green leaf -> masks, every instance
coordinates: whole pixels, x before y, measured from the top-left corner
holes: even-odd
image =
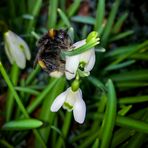
[[[75,22],[87,24],[94,25],[95,21],[95,18],[94,18],[90,16],[75,16],[70,19]]]
[[[121,16],[119,18],[113,27],[112,32],[114,33],[118,33],[120,30],[124,22],[127,18],[128,16],[128,12],[126,12]]]
[[[115,81],[138,81],[145,80],[143,81],[148,80],[148,73],[147,75],[148,71],[147,69],[140,69],[142,70],[137,70],[139,71],[135,70],[126,72],[112,75],[110,76],[112,80],[113,79]]]
[[[111,57],[118,58],[118,56],[121,56],[131,51],[132,50],[134,50],[137,46],[138,48],[138,44],[134,44],[125,46],[121,47],[118,47],[112,50],[107,53],[106,53],[105,57]]]
[[[54,28],[55,28],[56,23],[57,19],[57,14],[58,0],[50,0],[52,1],[48,1],[50,2],[48,10],[48,28],[51,28],[49,29]]]
[[[131,59],[142,60],[146,60],[147,62],[148,58],[148,53],[144,53],[146,52],[142,53],[136,53],[130,57]]]
[[[63,52],[63,54],[65,54],[67,56],[72,56],[83,53],[84,52],[91,49],[92,48],[98,44],[99,44],[99,39],[98,38],[93,41],[89,42],[82,46],[71,51]]]
[[[112,7],[111,11],[109,15],[109,18],[108,19],[105,27],[104,30],[102,37],[102,45],[105,46],[108,41],[112,28],[114,21],[115,17],[117,13],[120,2],[120,0],[115,0],[115,1]]]
[[[105,0],[99,0],[97,6],[96,18],[95,23],[95,29],[98,33],[100,35],[103,30],[102,27],[103,27],[102,24],[103,26],[103,21],[105,13]]]
[[[148,102],[148,96],[146,95],[144,96],[138,96],[128,97],[120,98],[118,99],[118,103],[123,104],[132,104],[137,103]]]
[[[131,35],[134,34],[134,31],[130,30],[128,31],[122,32],[110,38],[109,41],[111,42],[119,40]]]
[[[97,138],[94,143],[92,147],[93,148],[98,148],[99,146],[99,139]]]
[[[122,105],[122,107],[121,105],[122,109],[118,111],[118,115],[124,116],[124,115],[128,113],[126,112],[130,112],[129,111],[132,107],[132,105],[127,105],[129,106]]]
[[[45,90],[41,92],[34,100],[27,108],[28,113],[32,113],[37,106],[43,101],[44,98],[45,100],[45,97],[51,90],[53,86],[57,83],[58,79],[54,79],[51,83],[49,83],[47,87],[43,89]]]
[[[61,18],[62,19],[64,24],[69,28],[71,27],[70,21],[69,20],[65,13],[59,8],[57,10]],[[50,13],[50,15],[51,15],[51,14]]]
[[[114,125],[115,127],[116,113],[117,107],[116,98],[116,94],[115,89],[111,80],[108,80],[107,84],[108,90],[108,99],[107,101],[105,115],[102,123],[101,130],[101,146],[99,147],[104,148],[108,148],[110,144],[112,136]]]
[[[71,4],[67,10],[67,13],[69,17],[73,16],[79,7],[80,6],[81,0],[74,0],[72,4]]]
[[[129,52],[125,54],[124,54],[112,63],[112,64],[116,64],[130,57],[136,53],[146,48],[147,50],[148,48],[147,49],[148,45],[148,40],[145,41],[137,46],[135,47],[137,48],[135,48]]]
[[[99,88],[103,91],[107,91],[106,87],[105,86],[101,81],[94,77],[90,76],[89,75],[88,79],[93,85]]]
[[[39,128],[40,127],[43,125],[43,122],[39,120],[35,119],[20,119],[22,120],[17,120],[8,122],[3,125],[2,129],[7,130],[27,130],[35,128]]]
[[[134,61],[136,60],[129,60],[127,61],[126,61],[122,63],[114,65],[110,65],[105,68],[104,71],[108,71],[120,69],[131,65],[136,62]]]
[[[148,123],[140,120],[138,120],[128,117],[121,116],[117,115],[116,120],[116,125],[121,126],[119,127],[124,127],[135,130],[140,132],[147,133],[148,133]],[[105,116],[101,113],[98,113],[97,116],[99,119],[103,119],[104,117]]]

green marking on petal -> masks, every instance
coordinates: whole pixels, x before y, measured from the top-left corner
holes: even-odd
[[[69,111],[72,111],[73,107],[73,106],[66,102],[65,101],[63,107]]]
[[[84,71],[84,67],[86,66],[86,62],[82,61],[79,63],[79,69],[83,71]]]
[[[21,43],[19,46],[22,51],[26,50],[25,49],[23,45]]]

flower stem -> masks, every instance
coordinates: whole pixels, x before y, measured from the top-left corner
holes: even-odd
[[[66,115],[64,122],[64,124],[62,128],[62,134],[64,137],[65,138],[66,138],[68,133],[71,121],[72,113],[71,112],[67,112]],[[63,141],[62,137],[59,137],[58,141],[57,142],[57,146],[55,147],[61,148],[62,146]]]
[[[34,79],[36,75],[40,70],[40,66],[38,64],[36,67],[28,77],[26,81],[26,85],[30,84],[33,79]]]
[[[10,121],[11,116],[14,104],[14,97],[11,93],[11,91],[9,88],[8,92],[6,106],[6,121]],[[11,81],[12,81],[14,85],[16,85],[18,80],[19,74],[19,69],[17,65],[15,64],[14,63],[11,69],[10,75]]]

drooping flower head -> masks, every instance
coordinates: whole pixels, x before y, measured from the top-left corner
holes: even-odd
[[[71,87],[66,90],[66,91],[62,93],[58,96],[56,98],[53,103],[51,107],[51,111],[53,112],[57,112],[63,105],[63,108],[69,111],[73,111],[75,121],[77,121],[77,122],[82,124],[84,121],[86,113],[86,106],[84,100],[82,98],[82,93],[81,89],[76,90],[78,91],[73,91]]]
[[[95,61],[95,51],[93,47],[92,49],[90,49],[80,54],[72,56],[66,56],[66,61],[65,70],[66,68],[65,74],[67,79],[69,80],[73,79],[76,75],[77,70],[82,67],[84,72],[88,73],[89,75],[89,73],[92,69],[94,67]],[[77,48],[81,47],[82,46],[86,43],[86,40],[81,40],[83,41],[75,42],[77,43],[73,44],[74,50]]]
[[[28,45],[26,43],[24,40],[13,32],[9,30],[10,31],[5,32],[4,35],[4,41],[5,51],[11,64],[16,63],[20,68],[24,69],[26,65],[26,59],[29,60],[30,60],[31,56]]]

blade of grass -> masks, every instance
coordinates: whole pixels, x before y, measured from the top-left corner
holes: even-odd
[[[64,24],[69,28],[71,27],[70,21],[69,20],[65,13],[59,8],[57,10]],[[59,25],[58,28],[60,27]]]
[[[112,142],[111,148],[117,147],[118,145],[122,143],[130,137],[134,135],[136,133],[135,129],[123,128],[118,129],[120,130],[115,131],[114,136]],[[143,116],[146,111],[146,109],[141,109],[143,110],[140,110],[128,116],[129,117],[136,119],[140,119],[142,116],[143,118]]]
[[[133,129],[140,132],[144,133],[148,133],[148,123],[138,120],[130,118],[131,117],[123,117],[118,115],[116,118],[116,125],[120,126],[121,127],[125,127],[131,129]],[[100,119],[104,119],[103,118],[104,115],[100,113],[99,115],[98,113],[98,118]]]
[[[94,143],[92,147],[93,148],[99,148],[99,139],[97,138]]]
[[[141,80],[145,81],[148,80],[148,73],[147,75],[148,71],[147,69],[142,69],[138,71],[137,70],[129,71],[124,73],[116,74],[110,76],[112,80],[113,79],[115,81],[143,81]]]
[[[6,104],[6,121],[10,121],[11,115],[12,115],[12,111],[14,106],[14,96],[12,94],[10,89],[9,88],[8,92]],[[16,85],[18,81],[19,75],[19,69],[17,65],[15,64],[13,64],[11,70],[10,74],[10,78],[14,85]]]
[[[71,51],[64,52],[62,53],[68,56],[73,56],[84,52],[92,48],[98,44],[99,44],[99,38],[96,39],[96,40],[83,45],[83,46],[80,47],[76,49]]]
[[[137,44],[132,44],[134,45],[129,45],[121,47],[117,47],[117,48],[113,50],[108,52],[109,53],[106,53],[105,57],[109,57],[118,58],[118,56],[120,56],[129,52],[132,50],[133,50],[139,45]]]
[[[129,106],[122,105],[122,107],[121,105],[122,109],[118,111],[118,115],[124,116],[125,115],[129,112],[132,107],[132,105],[127,105]]]
[[[39,65],[37,65],[35,69],[31,72],[31,75],[30,73],[26,80],[26,85],[29,85],[33,80],[37,74],[38,74],[41,69]]]
[[[118,99],[118,103],[123,104],[131,104],[138,103],[147,102],[148,100],[148,95],[144,95],[146,96],[138,96],[128,97],[120,98]]]
[[[75,16],[70,19],[75,22],[87,24],[92,25],[96,24],[95,23],[95,18],[94,18],[90,16]]]
[[[148,58],[148,53],[138,53],[137,55],[137,53],[133,55],[132,54],[131,59],[142,60],[146,60],[147,62]]]
[[[3,125],[2,130],[20,130],[18,131],[23,130],[27,130],[40,127],[43,125],[43,122],[39,120],[35,119],[23,119],[19,120],[15,120],[8,122]]]
[[[1,144],[6,148],[14,148],[14,146],[12,146],[12,145],[8,143],[9,142],[3,139],[0,139],[0,144]]]
[[[147,134],[140,133],[136,133],[134,136],[133,135],[129,141],[128,142],[128,146],[127,144],[126,148],[138,148],[142,147],[142,145],[144,141],[147,136]]]
[[[50,5],[49,3],[48,16],[48,21],[47,25],[48,23],[48,28],[51,29],[51,28],[55,28],[56,23],[57,19],[57,14],[58,0],[49,0]]]
[[[26,87],[15,87],[15,90],[22,92],[25,92],[29,94],[35,95],[39,95],[40,93],[40,92],[30,88]]]
[[[81,0],[77,0],[73,1],[73,2],[67,10],[67,12],[66,13],[68,18],[69,18],[75,14],[80,5]],[[64,23],[61,19],[60,21],[57,26],[58,26],[58,28],[62,27],[64,24]]]
[[[127,146],[125,147],[130,148],[140,148],[142,146],[142,142],[143,143],[146,136],[146,134],[142,133],[137,133],[132,137],[131,138],[128,142]],[[147,123],[148,119],[148,116],[147,111],[143,116],[141,120],[145,120]]]
[[[125,141],[130,137],[134,135],[136,132],[136,131],[132,129],[121,128],[115,132],[114,136],[112,141],[111,148],[115,148],[119,145]]]
[[[116,64],[128,58],[137,52],[143,49],[143,48],[147,48],[148,44],[148,40],[145,41],[137,46],[135,46],[137,47],[133,49],[135,50],[132,50],[126,54],[123,55],[113,62],[112,64]]]
[[[115,1],[112,7],[111,11],[109,15],[109,18],[108,19],[105,27],[104,30],[102,37],[102,45],[105,46],[106,46],[107,43],[109,38],[110,34],[114,21],[115,17],[117,13],[120,2],[120,0],[115,0]]]
[[[117,105],[116,100],[116,94],[114,86],[111,80],[108,80],[107,84],[108,90],[108,96],[107,101],[105,114],[103,122],[100,131],[101,129],[101,143],[100,147],[103,148],[108,148],[110,144],[112,136],[113,129],[115,125],[116,115],[116,109],[117,111],[116,103]]]
[[[105,14],[105,0],[98,0],[97,7],[96,16],[95,27],[95,31],[97,31],[100,36],[100,33],[104,30],[100,29],[102,28],[103,21]]]
[[[110,71],[120,69],[131,65],[135,63],[135,60],[129,60],[115,65],[109,65],[103,70],[106,71]]]
[[[122,32],[118,34],[117,35],[110,38],[109,41],[110,42],[116,41],[127,37],[134,34],[134,31],[133,30],[129,30],[129,31]]]
[[[92,84],[103,91],[105,91],[106,93],[107,90],[105,86],[101,81],[96,78],[92,76],[89,76],[88,79]]]
[[[70,17],[74,15],[79,7],[81,2],[81,0],[75,0],[70,6],[67,10],[68,17]]]
[[[26,31],[27,33],[31,33],[31,32],[33,29],[34,26],[35,28],[36,18],[38,15],[41,8],[42,2],[42,0],[37,0],[31,5],[32,7],[30,11],[30,15],[32,15],[34,19],[29,20],[29,21],[26,26]]]
[[[113,34],[114,32],[114,34],[119,32],[124,22],[127,18],[128,16],[128,12],[126,12],[121,16],[119,18],[113,27],[112,32]]]
[[[58,79],[53,79],[55,80],[51,82],[53,83],[49,83],[47,87],[43,89],[45,90],[41,92],[43,93],[40,93],[39,97],[38,95],[37,97],[27,108],[27,110],[29,114],[33,112],[36,107],[43,101],[44,98],[45,100],[45,96],[51,91],[52,87],[55,87],[53,86],[57,83]]]
[[[66,114],[63,127],[62,128],[62,136],[63,134],[65,141],[67,137],[67,136],[70,126],[72,114],[71,112],[66,112]],[[63,143],[63,141],[62,137],[58,137],[60,138],[58,139],[56,147],[61,148]]]
[[[8,3],[8,9],[10,13],[9,14],[12,20],[15,16],[15,12],[16,14],[15,9],[16,11],[15,4],[13,1],[14,0],[9,0],[7,1]]]
[[[94,133],[90,136],[89,134],[90,137],[85,139],[85,142],[84,140],[80,146],[79,144],[79,148],[84,148],[89,147],[90,144],[99,136],[99,132],[96,132]]]

